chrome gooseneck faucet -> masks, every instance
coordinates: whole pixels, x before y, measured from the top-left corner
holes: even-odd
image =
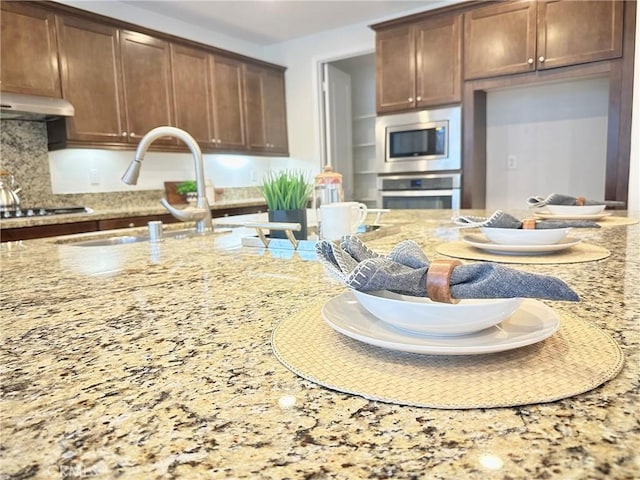
[[[135,157],[121,179],[127,184],[136,185],[138,179],[143,158],[150,145],[159,138],[169,136],[180,139],[188,146],[194,158],[197,189],[197,199],[196,206],[183,209],[178,209],[169,204],[165,198],[161,198],[161,203],[173,216],[182,221],[196,221],[196,231],[201,234],[209,230],[213,230],[213,226],[210,208],[205,192],[204,165],[201,150],[194,138],[184,130],[168,126],[161,126],[150,130],[141,140],[137,148]]]

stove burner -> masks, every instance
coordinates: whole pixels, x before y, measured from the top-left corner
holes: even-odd
[[[90,213],[93,211],[85,207],[35,207],[31,208],[23,209],[20,208],[3,210],[1,214],[2,218],[11,218],[34,217],[57,215],[64,214],[86,213]]]

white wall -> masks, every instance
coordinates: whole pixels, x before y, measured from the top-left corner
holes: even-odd
[[[605,177],[609,82],[607,78],[594,79],[540,86],[506,89],[487,93],[487,209],[527,209],[526,198],[530,196],[545,196],[552,193],[579,195],[595,200],[604,199],[604,181]],[[508,159],[511,155],[516,165],[508,166]]]

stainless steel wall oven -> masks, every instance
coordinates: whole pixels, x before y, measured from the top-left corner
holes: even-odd
[[[376,159],[378,178],[378,208],[401,209],[459,209],[461,202],[461,106],[428,110],[377,117],[376,122]]]
[[[382,176],[378,178],[378,207],[388,209],[460,209],[461,198],[460,193],[461,175],[457,173],[443,173],[441,174],[418,174]]]

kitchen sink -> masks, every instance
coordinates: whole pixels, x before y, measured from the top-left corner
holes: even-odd
[[[148,242],[150,237],[146,234],[142,235],[127,235],[119,234],[115,235],[98,237],[94,235],[89,236],[85,235],[72,239],[65,239],[59,240],[55,243],[72,246],[85,247],[100,247],[111,246],[143,242]],[[201,236],[208,236],[214,233],[223,233],[223,229],[220,229],[216,232],[209,232],[199,233],[192,229],[187,230],[169,230],[163,232],[163,239],[176,240]]]
[[[73,246],[81,246],[85,247],[96,246],[108,246],[124,244],[134,243],[148,240],[148,237],[136,236],[116,236],[114,237],[110,237],[100,238],[92,240],[76,241],[72,241],[66,244]]]

